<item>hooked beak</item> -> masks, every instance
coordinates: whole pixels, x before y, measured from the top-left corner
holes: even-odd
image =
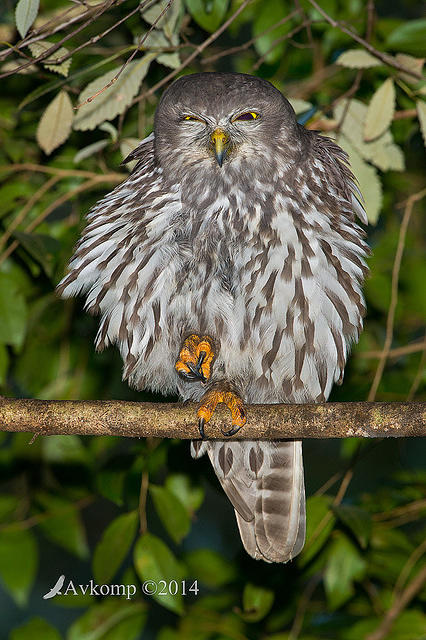
[[[210,139],[212,144],[215,157],[221,168],[228,149],[228,144],[229,138],[228,134],[221,129],[217,128],[211,135]]]

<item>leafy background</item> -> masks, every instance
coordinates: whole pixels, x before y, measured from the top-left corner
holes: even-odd
[[[426,90],[422,75],[426,38],[426,25],[417,2],[314,0],[181,0],[139,3],[135,0],[5,0],[0,7],[0,183],[0,391],[6,396],[52,399],[153,399],[129,390],[120,380],[121,363],[114,349],[97,355],[92,347],[97,321],[84,314],[80,301],[61,302],[53,294],[91,205],[127,175],[120,161],[152,129],[153,115],[161,90],[177,75],[196,71],[231,70],[252,73],[270,80],[291,99],[301,123],[335,137],[348,152],[366,199],[372,255],[366,290],[368,309],[365,329],[349,363],[343,386],[333,391],[332,400],[424,400],[426,272],[422,254],[422,205],[426,194],[423,173],[426,120]],[[420,440],[361,442],[355,439],[305,443],[308,520],[307,544],[302,554],[288,566],[269,565],[251,560],[241,548],[232,510],[206,461],[190,461],[187,442],[70,436],[39,437],[30,444],[31,434],[0,434],[0,635],[15,640],[31,638],[79,640],[185,639],[344,640],[416,640],[425,639],[425,451]],[[124,598],[61,595],[49,601],[41,598],[62,573],[76,584],[138,584],[146,579],[186,580],[187,595]]]

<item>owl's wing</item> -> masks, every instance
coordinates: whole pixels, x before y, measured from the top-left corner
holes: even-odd
[[[234,507],[242,541],[246,550],[253,558],[265,560],[269,562],[287,562],[297,555],[303,547],[305,539],[305,499],[302,448],[301,441],[281,441],[277,442],[261,441],[214,441],[192,446],[193,455],[198,456],[207,451],[217,476],[224,490]]]
[[[152,133],[149,135],[140,142],[138,146],[134,149],[125,157],[121,163],[122,166],[132,161],[137,160],[143,159],[145,157],[147,148],[146,145],[154,141],[154,133]]]
[[[341,202],[347,202],[350,208],[347,212],[358,218],[363,224],[368,225],[368,220],[365,208],[365,203],[356,178],[353,173],[350,164],[348,154],[337,144],[330,137],[320,134],[315,131],[309,131],[312,141],[313,162],[319,161],[320,165],[326,170],[327,180],[322,198],[322,200],[327,201],[327,196],[329,192],[336,194]]]

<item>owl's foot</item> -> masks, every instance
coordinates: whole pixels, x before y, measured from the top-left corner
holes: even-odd
[[[208,336],[199,336],[192,333],[184,342],[175,365],[175,368],[179,376],[188,381],[200,381],[204,383],[210,378],[212,363],[215,356],[215,351],[212,339]]]
[[[232,426],[230,430],[222,430],[223,435],[228,437],[236,434],[246,422],[247,418],[242,399],[234,391],[227,389],[214,388],[206,392],[201,401],[201,405],[198,411],[198,416],[199,420],[198,425],[201,438],[205,438],[204,426],[210,419],[218,403],[225,403],[231,412],[232,420]]]

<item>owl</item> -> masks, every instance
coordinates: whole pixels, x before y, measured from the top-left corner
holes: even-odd
[[[344,151],[334,141],[298,124],[293,108],[280,91],[263,79],[239,73],[201,73],[180,77],[164,92],[155,115],[154,130],[126,159],[138,161],[129,177],[94,206],[58,291],[65,297],[84,295],[87,311],[100,317],[96,349],[116,344],[124,361],[123,378],[137,389],[148,389],[198,402],[199,439],[190,444],[194,458],[207,453],[221,484],[233,507],[243,545],[251,557],[269,562],[288,562],[302,550],[305,538],[305,491],[301,441],[238,441],[238,433],[250,417],[244,405],[259,403],[324,403],[335,383],[341,383],[351,343],[358,339],[365,310],[362,292],[368,249],[356,217],[366,224],[363,200]],[[230,423],[221,440],[208,440],[208,422],[218,403],[225,403],[230,412]]]

